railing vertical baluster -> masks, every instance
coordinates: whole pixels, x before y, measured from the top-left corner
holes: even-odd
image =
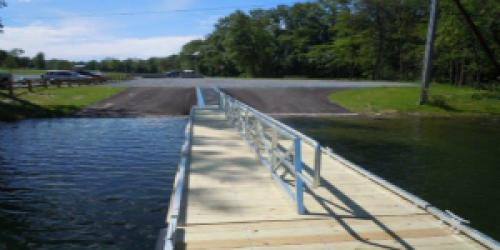
[[[304,184],[300,176],[301,176],[303,167],[302,156],[302,150],[301,139],[297,136],[294,141],[294,146],[295,150],[294,157],[294,164],[296,175],[295,173],[296,199],[297,207],[297,211],[300,215],[305,214],[304,199]]]
[[[246,109],[244,115],[244,119],[245,129],[244,133],[245,139],[248,135],[248,131],[249,123],[248,124],[249,118],[249,113],[248,109]]]
[[[319,143],[316,143],[315,147],[314,164],[314,176],[313,187],[319,187],[321,183],[321,159],[322,155],[321,146]]]
[[[276,166],[276,152],[278,144],[278,133],[276,129],[277,128],[272,127],[271,142],[271,148],[269,153],[271,161],[271,169],[274,170]]]

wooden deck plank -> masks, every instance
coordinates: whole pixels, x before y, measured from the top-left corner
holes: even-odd
[[[308,214],[298,215],[292,201],[272,178],[267,168],[261,165],[249,146],[243,141],[239,132],[226,121],[223,114],[215,110],[197,110],[194,115],[193,142],[191,164],[189,172],[186,205],[182,211],[186,221],[182,228],[184,233],[177,243],[180,248],[194,249],[344,249],[401,248],[444,249],[474,249],[483,247],[462,234],[457,234],[434,217],[416,206],[329,157],[322,156],[323,164],[323,186],[305,194],[305,202]],[[306,164],[311,164],[313,152],[312,147],[304,146],[304,158]]]

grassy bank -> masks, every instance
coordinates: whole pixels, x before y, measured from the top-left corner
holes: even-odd
[[[113,72],[104,72],[104,74],[110,78],[112,80],[116,81],[129,80],[133,78],[129,73]]]
[[[20,68],[14,69],[0,68],[1,73],[2,72],[8,72],[15,75],[41,75],[47,72],[47,70],[32,69],[28,69]],[[129,73],[113,72],[105,72],[103,73],[107,76],[112,80],[120,81],[123,80],[128,80],[132,78],[132,77]]]
[[[40,75],[45,73],[46,71],[47,70],[32,69],[28,69],[20,68],[14,69],[0,68],[0,71],[4,72],[8,72],[15,75]]]
[[[25,89],[15,89],[15,97],[9,97],[6,90],[0,90],[0,121],[13,121],[26,118],[58,117],[68,115],[81,109],[120,92],[125,88],[111,87],[85,86],[80,87],[74,87],[58,88],[52,87],[47,89],[43,88],[36,88],[32,94]]]
[[[394,88],[376,88],[354,89],[336,92],[330,95],[330,100],[343,106],[354,112],[369,114],[379,113],[388,114],[395,114],[393,113],[406,114],[435,115],[500,115],[500,91],[492,91],[480,90],[467,87],[456,87],[448,85],[436,84],[432,84],[430,91],[430,103],[427,105],[418,105],[420,94],[420,88],[416,87]]]

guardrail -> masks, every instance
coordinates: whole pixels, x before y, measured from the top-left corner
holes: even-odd
[[[305,214],[305,208],[303,200],[304,192],[304,184],[313,189],[320,186],[321,158],[322,153],[320,144],[316,141],[306,136],[292,128],[266,115],[226,94],[217,89],[215,90],[219,95],[220,108],[224,111],[229,121],[233,123],[238,129],[247,142],[252,146],[262,164],[266,166],[271,172],[273,177],[283,188],[296,204],[298,213]],[[313,161],[308,163],[304,161],[303,156],[304,152],[303,148],[303,144],[307,144],[314,149],[314,156]],[[286,177],[291,175],[294,185],[291,185]]]
[[[174,182],[172,194],[171,194],[168,212],[166,219],[167,228],[162,230],[156,248],[158,250],[173,250],[175,247],[176,234],[179,223],[179,218],[184,190],[186,187],[186,178],[187,170],[190,164],[191,150],[192,144],[193,122],[194,107],[193,107],[190,114],[190,118],[186,126],[184,133],[185,139],[181,151],[181,156]]]
[[[317,141],[263,113],[243,103],[215,88],[215,90],[219,95],[219,101],[220,109],[224,111],[229,120],[238,128],[243,136],[254,149],[261,162],[271,170],[273,176],[296,202],[299,214],[304,214],[303,192],[302,182],[312,189],[320,185],[321,173],[321,156],[324,154],[367,178],[431,214],[457,231],[462,233],[482,244],[492,249],[500,249],[500,242],[469,226],[469,222],[448,210],[442,211],[428,202],[396,186],[384,179],[347,160],[326,147],[321,147]],[[288,184],[278,175],[277,169],[284,165],[285,172],[293,174],[295,178],[297,191],[293,193]],[[308,144],[314,148],[314,160],[312,166],[302,163],[302,143]],[[313,182],[301,171],[305,168],[309,168],[313,174]],[[287,141],[293,141],[293,148],[288,146]]]

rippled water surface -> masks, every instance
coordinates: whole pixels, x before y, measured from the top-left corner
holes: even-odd
[[[414,117],[383,119],[375,119],[359,117],[341,117],[330,119],[289,119],[285,121],[317,139],[324,145],[332,147],[336,152],[397,185],[421,197],[442,209],[448,209],[465,218],[471,220],[472,226],[495,238],[500,240],[500,195],[500,118],[426,118]]]
[[[87,249],[153,249],[160,228],[164,221],[183,136],[183,131],[186,121],[180,118],[143,118],[139,119],[66,119],[28,120],[15,123],[0,123],[0,249],[34,248],[39,249],[66,249],[70,248]]]

